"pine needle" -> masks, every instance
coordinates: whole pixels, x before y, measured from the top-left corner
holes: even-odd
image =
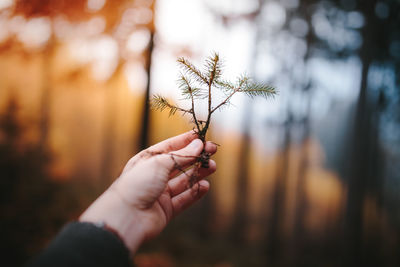
[[[218,53],[214,53],[206,59],[204,72],[201,71],[186,59],[182,57],[177,60],[183,70],[178,80],[178,86],[184,99],[191,101],[191,109],[184,109],[171,103],[164,97],[160,95],[153,96],[151,103],[151,108],[162,111],[166,109],[169,110],[169,116],[173,115],[178,111],[183,113],[192,115],[192,121],[195,125],[199,138],[204,142],[210,123],[212,113],[230,105],[231,98],[237,93],[243,93],[252,98],[257,97],[269,98],[277,94],[276,89],[269,85],[254,82],[246,75],[240,76],[235,83],[222,79],[222,64]],[[198,120],[195,111],[196,99],[208,99],[208,113],[206,121]],[[225,93],[225,99],[212,108],[212,88],[217,88]],[[208,89],[201,89],[202,85],[206,85]]]
[[[163,111],[163,110],[168,109],[169,111],[169,116],[173,115],[178,111],[184,112],[182,113],[184,114],[188,113],[192,114],[192,111],[181,108],[172,104],[164,97],[160,95],[154,95],[151,100],[150,104],[152,109]]]
[[[219,55],[218,53],[214,53],[212,56],[207,59],[206,58],[205,70],[206,68],[207,77],[209,80],[209,84],[213,84],[214,82],[218,81],[222,73],[222,66]]]
[[[182,57],[178,59],[177,62],[180,63],[184,71],[192,77],[198,82],[203,84],[208,85],[208,80],[204,74],[191,63],[187,60],[184,58]]]
[[[246,88],[245,86],[244,88],[239,90],[239,92],[243,92],[244,93],[250,97],[256,97],[258,96],[266,98],[272,97],[276,94],[276,90],[274,87],[267,85],[263,84],[251,83],[250,84],[246,84]]]

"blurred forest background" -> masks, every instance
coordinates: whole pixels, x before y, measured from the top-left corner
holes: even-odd
[[[160,237],[142,247],[134,261],[139,266],[400,266],[400,0],[191,0],[0,0],[0,130],[1,236],[2,266],[19,266],[40,251],[66,222],[74,219],[114,180],[130,157],[150,144],[190,129],[187,118],[149,111],[148,97],[159,92],[178,102],[180,98],[175,82],[178,76],[176,57],[184,56],[198,64],[214,50],[225,59],[225,72],[228,78],[246,72],[258,81],[272,84],[278,88],[279,96],[272,100],[235,98],[232,106],[215,115],[209,139],[221,145],[215,159],[219,168],[211,180],[212,189],[203,201],[171,223]]]

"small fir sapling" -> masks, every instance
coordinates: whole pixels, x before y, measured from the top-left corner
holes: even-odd
[[[200,140],[206,143],[206,135],[210,125],[212,114],[216,111],[229,104],[232,97],[237,93],[244,93],[250,97],[260,96],[266,98],[273,97],[276,93],[276,89],[271,86],[254,82],[247,76],[243,75],[238,78],[236,82],[227,81],[222,78],[222,65],[218,53],[214,53],[213,55],[207,58],[205,65],[204,70],[199,69],[186,59],[182,57],[177,60],[183,71],[180,74],[178,81],[179,88],[184,99],[191,101],[191,108],[183,108],[170,102],[164,97],[160,95],[154,95],[151,100],[151,107],[156,110],[169,110],[169,115],[173,115],[177,112],[184,114],[189,114],[191,117],[191,121],[194,125],[194,129]],[[210,156],[204,149],[198,158],[197,156],[197,162],[194,168],[196,168],[189,180],[191,187],[197,180],[198,168],[208,168],[208,164]],[[208,110],[207,115],[205,120],[200,120],[195,110],[195,105],[203,99],[207,101]],[[224,95],[223,100],[216,105],[213,105],[214,90],[220,90]],[[171,153],[171,158],[175,161],[173,156],[180,156]],[[183,169],[177,166],[180,171],[184,172]]]

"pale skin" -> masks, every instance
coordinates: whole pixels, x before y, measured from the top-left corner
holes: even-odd
[[[204,145],[194,132],[191,131],[165,140],[142,151],[129,160],[119,178],[80,216],[79,220],[84,222],[103,223],[115,230],[133,255],[142,243],[158,235],[166,226],[171,219],[195,203],[208,192],[210,185],[204,178],[216,171],[216,164],[213,160],[209,160],[209,168],[199,168],[196,183],[191,186],[189,180],[194,171],[193,167],[184,173],[180,172],[196,163],[196,158],[202,152]],[[217,146],[211,142],[206,142],[205,147],[206,152],[213,154],[217,151]]]

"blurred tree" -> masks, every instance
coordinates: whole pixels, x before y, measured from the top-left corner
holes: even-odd
[[[150,115],[150,101],[151,79],[152,75],[151,74],[152,59],[153,55],[154,46],[155,26],[154,21],[156,0],[151,0],[149,8],[152,14],[151,22],[146,26],[150,32],[150,37],[146,52],[145,53],[145,68],[147,75],[147,80],[144,98],[143,99],[143,103],[142,120],[138,146],[139,150],[143,150],[149,146],[149,142],[148,137],[149,137]]]
[[[137,148],[142,149],[148,146],[149,110],[148,106],[149,98],[151,75],[151,60],[153,47],[154,31],[154,11],[155,1],[138,1],[130,0],[104,1],[104,4],[95,10],[90,9],[87,1],[76,0],[72,1],[56,1],[52,0],[38,1],[34,1],[18,0],[13,10],[12,16],[22,15],[28,19],[36,17],[45,17],[50,19],[51,29],[51,34],[49,39],[43,47],[43,82],[41,102],[40,123],[40,143],[45,147],[49,134],[51,118],[52,86],[52,62],[60,44],[56,37],[54,25],[55,19],[62,17],[67,19],[70,22],[77,22],[86,21],[96,16],[104,19],[105,24],[105,28],[102,34],[106,34],[113,38],[118,44],[118,61],[117,66],[106,82],[110,84],[120,74],[123,69],[125,62],[133,60],[138,61],[142,61],[147,73],[147,86],[145,92],[143,104],[142,125],[140,133],[139,144],[135,145],[134,151],[137,152]],[[116,106],[113,103],[116,90],[110,89],[107,94],[105,119],[104,128],[104,142],[103,161],[100,180],[100,188],[102,188],[110,182],[112,175],[111,170],[113,154],[112,144],[110,144],[110,139],[113,135],[112,131],[115,127]],[[142,54],[138,55],[127,52],[127,44],[129,36],[134,32],[143,29],[147,29],[150,33],[150,40],[146,50]],[[150,20],[143,17],[150,16]],[[145,12],[150,10],[151,14]]]
[[[292,142],[291,129],[293,126],[293,116],[289,110],[289,114],[282,129],[282,134],[283,138],[281,148],[281,155],[278,156],[277,167],[274,189],[273,188],[271,203],[271,212],[269,216],[266,232],[266,254],[267,260],[271,266],[278,266],[282,260],[286,260],[283,255],[284,237],[284,229],[286,197],[289,165],[289,157],[290,147]]]
[[[309,264],[305,258],[306,253],[305,246],[307,242],[307,234],[305,228],[305,215],[308,210],[308,205],[306,193],[307,176],[309,167],[309,161],[310,153],[309,148],[311,144],[311,110],[312,98],[317,88],[313,84],[313,80],[307,73],[307,67],[303,71],[304,80],[300,80],[297,86],[300,92],[305,107],[299,119],[299,125],[301,129],[300,140],[301,151],[295,195],[293,230],[292,238],[289,248],[289,255],[291,255],[287,260],[291,266],[306,266]],[[291,11],[289,17],[293,17],[291,23],[287,23],[289,31],[294,19],[298,19],[305,23],[308,30],[304,32],[302,38],[306,45],[306,50],[302,57],[300,56],[298,60],[306,65],[313,56],[313,51],[316,41],[315,34],[311,27],[312,23],[313,5],[316,1],[309,1],[309,3],[302,3],[296,8]],[[292,30],[292,34],[299,35],[299,33]],[[293,73],[296,71],[293,69]]]
[[[78,214],[82,209],[70,184],[52,181],[47,169],[51,161],[52,156],[48,151],[44,151],[39,144],[32,145],[23,141],[23,136],[28,126],[21,123],[18,118],[18,104],[16,98],[10,98],[6,111],[0,117],[0,175],[1,191],[0,212],[2,216],[0,226],[2,239],[1,248],[3,253],[2,262],[3,266],[20,266],[30,257],[36,253],[42,248],[49,238],[53,236],[65,222]]]
[[[386,259],[382,258],[384,249],[377,244],[382,244],[382,232],[371,236],[371,231],[366,231],[365,208],[367,198],[377,200],[382,199],[383,172],[382,171],[383,157],[379,139],[380,115],[386,104],[384,100],[391,89],[387,87],[386,91],[379,90],[382,84],[376,86],[377,82],[372,80],[373,74],[393,71],[398,74],[398,64],[399,58],[395,53],[399,38],[399,1],[301,1],[297,12],[293,13],[286,9],[284,29],[293,16],[303,18],[310,27],[309,33],[302,38],[306,40],[307,52],[304,61],[315,56],[323,56],[331,60],[343,60],[352,56],[357,56],[360,60],[361,74],[359,94],[350,144],[350,156],[342,155],[347,158],[348,166],[346,177],[348,188],[344,221],[343,249],[344,261],[345,266],[372,265],[377,265],[386,261],[393,262],[395,258]],[[300,197],[296,210],[294,238],[299,235],[301,218],[304,213]],[[355,36],[359,33],[359,38],[348,42],[341,36],[333,34],[342,30]],[[322,15],[330,27],[325,30],[332,29],[330,34],[326,31],[321,32],[321,25],[317,18]],[[304,162],[300,165],[299,179],[303,179],[304,167]],[[295,249],[301,253],[301,248],[297,244]],[[393,210],[386,210],[387,214],[393,213]],[[297,194],[301,197],[301,186]],[[287,34],[289,30],[277,33]],[[397,92],[400,86],[394,84]],[[294,60],[289,63],[296,65]],[[377,205],[378,209],[384,208]],[[357,45],[358,40],[361,45]]]
[[[303,266],[303,245],[305,241],[304,218],[307,208],[305,189],[308,166],[308,149],[311,130],[310,108],[313,95],[316,89],[306,67],[309,60],[313,57],[314,49],[317,45],[315,35],[311,28],[311,18],[314,12],[313,6],[316,1],[307,1],[297,2],[282,2],[286,14],[280,27],[266,30],[262,23],[257,26],[263,29],[260,40],[278,40],[276,47],[272,44],[273,51],[280,51],[274,55],[282,67],[274,77],[275,82],[279,84],[279,79],[285,79],[289,85],[286,89],[290,92],[283,96],[284,116],[283,122],[270,122],[269,125],[278,126],[281,132],[282,141],[280,146],[276,168],[275,186],[272,192],[271,209],[267,224],[266,235],[266,254],[267,262],[273,266]],[[288,184],[294,178],[296,182],[293,222],[288,222],[287,217]],[[296,175],[289,175],[289,169],[293,169],[290,157],[290,152],[299,141],[301,149],[300,164]],[[265,2],[260,8],[267,9],[270,2]],[[292,235],[288,236],[286,225],[290,226]],[[304,104],[299,108],[299,100],[298,96]],[[304,50],[298,49],[300,45],[304,45]],[[290,43],[298,44],[291,47]],[[293,27],[294,23],[299,27]],[[282,48],[277,46],[284,44]],[[255,57],[258,59],[263,57]]]
[[[61,43],[56,34],[54,23],[55,19],[62,17],[71,22],[81,22],[98,15],[105,18],[106,25],[104,33],[112,34],[117,26],[128,4],[132,2],[127,0],[115,1],[107,1],[103,8],[95,12],[88,10],[86,1],[54,1],[50,0],[40,1],[27,1],[21,0],[15,2],[10,13],[5,13],[9,20],[22,15],[28,21],[36,17],[45,18],[50,24],[51,33],[47,41],[41,47],[32,50],[26,47],[13,35],[9,35],[8,39],[1,43],[1,52],[6,52],[13,49],[19,48],[24,55],[43,54],[41,99],[38,125],[32,122],[27,125],[21,123],[17,115],[17,103],[16,98],[11,99],[8,107],[0,123],[0,166],[2,190],[1,207],[2,219],[1,223],[2,249],[6,256],[2,261],[13,266],[22,264],[29,257],[36,252],[59,230],[63,223],[78,215],[93,197],[93,190],[89,190],[88,180],[76,180],[72,179],[67,182],[59,182],[54,180],[58,178],[50,176],[48,169],[52,162],[53,154],[49,152],[48,140],[51,127],[51,115],[54,73],[53,62]],[[39,141],[35,144],[25,143],[25,130],[31,132],[31,128],[35,129],[36,125],[39,129]],[[110,75],[112,80],[116,75]]]
[[[27,18],[46,17],[50,19],[50,35],[48,40],[42,48],[43,54],[43,76],[40,108],[39,141],[41,147],[45,151],[49,136],[51,110],[52,94],[52,62],[57,46],[57,42],[55,36],[53,24],[51,20],[55,17],[63,15],[67,16],[70,19],[81,20],[88,17],[89,13],[85,12],[86,5],[85,1],[76,0],[70,1],[60,1],[48,0],[40,1],[36,0],[32,1],[22,0],[17,0],[11,17],[21,15]]]
[[[247,100],[242,121],[242,130],[243,130],[241,143],[237,159],[238,172],[236,186],[234,212],[230,233],[230,237],[234,242],[244,244],[247,240],[246,236],[248,227],[248,216],[251,216],[248,212],[249,206],[248,207],[249,199],[249,183],[250,153],[251,139],[250,134],[251,118],[252,108],[249,102]]]
[[[383,157],[379,139],[379,128],[382,122],[379,118],[387,104],[385,100],[391,89],[386,87],[384,91],[374,88],[371,78],[374,72],[388,73],[393,72],[398,74],[399,56],[393,51],[398,51],[399,35],[399,1],[317,1],[282,1],[281,5],[285,7],[285,21],[282,27],[275,29],[276,34],[270,34],[274,29],[267,29],[265,34],[279,44],[279,35],[286,36],[290,33],[304,40],[307,46],[305,56],[299,59],[294,56],[288,63],[294,66],[307,66],[306,62],[314,57],[324,57],[331,60],[344,60],[353,56],[358,56],[361,64],[361,73],[360,90],[351,141],[351,156],[347,157],[348,167],[346,178],[349,185],[345,217],[343,247],[347,266],[353,266],[363,264],[377,264],[384,260],[380,255],[383,249],[377,247],[376,239],[366,240],[365,223],[364,207],[367,196],[376,199],[382,199],[382,171]],[[293,235],[294,249],[297,255],[303,255],[300,243],[304,236],[301,229],[302,217],[305,213],[304,182],[307,165],[306,154],[304,151],[298,175],[297,198]],[[273,250],[279,250],[279,243],[275,238],[269,239],[280,232],[272,226],[281,225],[274,220],[280,220],[277,212],[272,212],[271,224],[272,234],[268,239]],[[309,29],[306,35],[299,35],[293,31],[294,18],[299,26],[299,18],[305,22]],[[303,150],[309,133],[310,121],[308,111],[303,122],[304,131],[302,136]],[[356,37],[358,33],[360,37],[348,42],[342,35],[335,35],[335,32],[343,31]],[[306,93],[310,94],[312,90],[307,89],[307,79],[302,85],[296,80],[292,88],[298,87]],[[317,20],[321,14],[328,24],[330,28],[325,27],[325,31],[321,31],[323,25]],[[295,257],[296,266],[303,264],[301,260]],[[275,187],[274,196],[278,199],[279,189]],[[391,99],[398,99],[392,89]],[[302,70],[295,68],[296,72],[302,71],[306,75],[306,69]],[[395,91],[399,91],[398,77]],[[273,251],[273,257],[282,258]],[[278,169],[289,167],[282,164]],[[285,141],[281,150],[285,151]],[[386,210],[390,215],[394,210]],[[284,208],[280,206],[272,210]],[[392,110],[387,113],[395,114]],[[386,85],[379,85],[384,89]],[[362,46],[356,45],[358,41]],[[284,64],[286,59],[282,58]],[[277,78],[282,79],[283,75]],[[331,257],[332,262],[336,261]]]
[[[100,177],[98,184],[98,193],[102,192],[110,185],[112,181],[116,178],[114,173],[112,173],[113,168],[114,148],[115,143],[114,142],[116,134],[115,125],[115,121],[118,104],[115,96],[118,89],[113,88],[113,84],[119,77],[123,69],[123,64],[122,60],[119,60],[116,69],[106,83],[107,84],[106,91],[106,102],[104,124],[103,133],[104,131],[103,142],[102,155],[102,159]]]
[[[56,46],[54,37],[52,34],[49,40],[46,45],[46,47],[43,51],[43,70],[42,91],[40,107],[40,113],[39,136],[39,143],[40,147],[44,150],[47,148],[47,144],[49,136],[51,107],[52,91],[52,62],[54,51]]]
[[[241,123],[242,139],[240,143],[237,161],[238,170],[237,181],[235,187],[235,193],[233,213],[233,217],[229,231],[228,230],[229,239],[236,243],[244,244],[247,240],[248,223],[250,214],[248,212],[249,206],[249,172],[250,168],[251,144],[252,146],[251,137],[252,120],[253,114],[252,105],[249,100],[245,100],[244,110]],[[228,29],[241,22],[246,21],[256,25],[259,23],[261,7],[266,0],[257,0],[258,7],[251,11],[235,13],[224,13],[216,10],[209,7],[209,10],[220,23]],[[260,35],[260,30],[257,26],[254,42],[253,54],[255,59],[257,52],[258,39]],[[254,64],[252,64],[251,74],[254,74]]]
[[[385,94],[382,90],[380,94],[372,92],[380,88],[374,88],[371,82],[371,75],[374,65],[383,65],[390,64],[398,68],[399,60],[393,53],[392,44],[400,41],[400,32],[398,27],[400,20],[400,3],[396,1],[382,1],[371,0],[367,1],[355,1],[355,10],[361,13],[365,20],[365,24],[360,31],[363,41],[358,53],[362,65],[360,91],[357,103],[353,134],[353,144],[351,152],[348,179],[349,184],[344,225],[344,253],[346,266],[353,266],[357,265],[372,266],[383,262],[379,245],[373,246],[373,251],[365,250],[371,240],[365,239],[364,205],[368,194],[377,200],[382,198],[380,189],[383,182],[381,167],[382,161],[376,129],[379,128],[378,120],[374,119],[375,114],[379,115],[381,104],[379,100]],[[347,8],[341,2],[341,8]]]

